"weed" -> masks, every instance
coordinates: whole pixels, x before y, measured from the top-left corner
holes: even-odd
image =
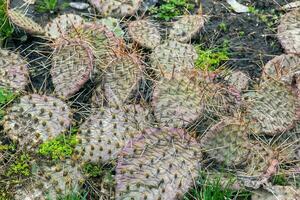
[[[27,154],[22,154],[8,169],[7,174],[8,176],[15,175],[29,176],[31,174],[30,163],[29,165],[31,157]]]
[[[227,31],[227,27],[226,23],[222,22],[218,25],[218,27],[221,31],[226,32]]]
[[[9,22],[6,12],[6,0],[0,0],[0,44],[7,38],[11,36],[14,30],[12,25]]]
[[[14,151],[16,149],[16,145],[15,144],[12,144],[8,145],[0,145],[0,152],[3,151]]]
[[[196,61],[195,62],[195,67],[202,70],[214,71],[218,67],[219,67],[221,63],[228,60],[229,58],[228,45],[225,41],[224,44],[223,43],[222,47],[217,47],[208,49],[204,49],[201,45],[197,45],[196,48],[195,48],[198,55],[198,57]]]
[[[18,95],[10,90],[4,88],[0,88],[0,121],[4,115],[4,111],[3,109],[10,103],[15,99],[19,96]]]
[[[62,134],[62,135],[59,136],[51,140],[45,142],[39,146],[38,153],[43,156],[46,156],[54,160],[63,159],[64,159],[71,156],[73,154],[75,146],[76,146],[77,142],[76,135],[66,136]]]
[[[271,181],[273,185],[279,185],[283,186],[288,184],[288,181],[284,175],[285,174],[278,174],[274,176],[273,177]]]
[[[188,0],[163,0],[163,3],[158,7],[153,7],[150,9],[150,13],[154,15],[155,18],[168,21],[172,19],[177,16],[183,15],[185,13],[194,9],[194,4],[189,3]]]
[[[37,12],[41,13],[45,13],[49,12],[50,13],[54,13],[57,9],[57,0],[39,0],[36,2],[36,6],[35,8]]]
[[[83,170],[86,176],[91,177],[98,177],[102,175],[103,173],[102,169],[97,165],[95,164],[89,163],[85,163],[83,167]]]

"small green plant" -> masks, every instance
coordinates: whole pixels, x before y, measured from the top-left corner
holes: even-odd
[[[85,163],[83,167],[83,171],[86,176],[91,177],[98,177],[102,175],[103,173],[102,169],[97,165],[95,164],[89,163]]]
[[[15,175],[29,176],[31,174],[30,163],[30,159],[31,159],[29,155],[27,154],[23,154],[11,165],[10,166],[7,172],[7,174],[8,176]]]
[[[271,181],[273,185],[279,185],[283,186],[288,184],[288,181],[284,175],[285,174],[278,174],[274,176],[273,177]]]
[[[227,27],[226,23],[222,22],[218,25],[218,27],[221,31],[226,32],[227,31]]]
[[[3,151],[7,151],[11,150],[12,151],[16,149],[16,148],[15,144],[12,144],[8,145],[0,145],[0,152]]]
[[[54,13],[57,9],[57,0],[39,0],[36,2],[36,6],[35,8],[37,12],[41,13],[45,13],[49,12],[50,13]]]
[[[4,115],[4,111],[3,109],[16,98],[17,98],[18,95],[10,90],[9,90],[5,88],[0,88],[0,121]]]
[[[158,7],[153,7],[150,9],[150,13],[154,15],[155,18],[168,21],[172,19],[177,16],[183,15],[185,13],[194,9],[194,4],[189,3],[188,0],[163,0],[163,3]]]
[[[195,67],[198,69],[212,71],[216,70],[217,66],[218,68],[222,62],[229,60],[229,57],[228,46],[226,42],[221,46],[223,47],[217,47],[208,49],[204,49],[201,45],[196,46],[195,48],[198,55],[198,57],[196,61],[195,62]]]
[[[6,38],[7,38],[11,36],[14,30],[13,26],[10,23],[7,16],[6,11],[6,0],[0,0],[0,47],[2,43]]]
[[[63,159],[64,159],[71,156],[73,154],[75,146],[76,146],[77,142],[76,136],[74,135],[67,136],[62,134],[55,138],[51,140],[45,142],[39,146],[38,153],[43,156],[46,156],[54,160]]]

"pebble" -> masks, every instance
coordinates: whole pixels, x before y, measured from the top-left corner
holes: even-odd
[[[69,5],[71,7],[78,10],[84,10],[88,8],[89,6],[89,4],[88,3],[78,2],[70,2]]]

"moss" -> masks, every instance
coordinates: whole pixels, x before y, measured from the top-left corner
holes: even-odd
[[[83,167],[83,170],[84,174],[88,177],[101,177],[99,176],[103,175],[103,171],[102,170],[98,165],[90,163],[85,163]]]
[[[0,0],[0,47],[1,45],[1,44],[6,38],[11,37],[12,34],[14,30],[13,26],[10,23],[7,16],[6,11],[7,1],[5,0]]]
[[[15,175],[29,176],[31,174],[30,159],[31,159],[29,155],[27,154],[22,154],[13,164],[12,163],[8,169],[7,174],[8,176]]]
[[[64,159],[71,156],[73,154],[75,146],[76,146],[77,142],[76,136],[74,135],[67,136],[62,134],[62,135],[59,136],[51,140],[45,142],[39,146],[38,152],[40,155],[48,157],[54,160]]]
[[[150,9],[150,13],[154,15],[155,18],[168,21],[178,16],[185,14],[185,13],[194,9],[194,4],[189,3],[189,1],[187,0],[163,0],[163,3],[158,7],[153,7]]]

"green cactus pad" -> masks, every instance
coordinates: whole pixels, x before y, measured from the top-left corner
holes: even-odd
[[[247,134],[247,126],[242,120],[234,119],[224,119],[212,127],[210,129],[201,140],[201,143],[204,150],[209,156],[211,158],[215,159],[217,162],[222,163],[229,167],[240,166],[244,165],[247,160],[249,154],[251,150],[249,147],[250,145],[248,141]]]
[[[268,81],[262,82],[254,92],[250,92],[245,95],[247,106],[246,118],[252,123],[251,128],[254,133],[259,134],[276,135],[286,131],[294,127],[295,121],[299,119],[299,110],[298,95],[293,92],[291,88],[280,82],[270,80]]]
[[[148,122],[147,118],[149,114],[147,110],[138,105],[129,105],[121,107],[104,107],[97,110],[92,114],[80,128],[80,133],[78,137],[80,143],[76,149],[77,156],[75,157],[87,162],[107,162],[113,159],[117,158],[118,153],[120,152],[124,145],[134,137],[137,132],[147,127],[149,122]]]
[[[148,129],[144,131],[131,142],[127,144],[120,154],[116,171],[116,181],[117,179],[116,196],[116,200],[125,199],[134,199],[138,200],[142,199],[153,200],[162,199],[173,200],[182,198],[184,194],[194,183],[195,179],[199,173],[200,165],[200,161],[202,157],[200,149],[200,145],[183,130],[181,129],[164,128],[162,129]]]
[[[200,29],[203,28],[204,24],[204,19],[202,15],[187,15],[183,16],[177,21],[172,24],[172,28],[170,29],[169,38],[175,39],[180,42],[188,42],[199,33]]]
[[[79,192],[80,188],[84,181],[83,176],[79,167],[76,163],[70,160],[64,161],[53,165],[45,163],[38,163],[37,168],[33,173],[33,179],[30,183],[19,189],[15,192],[14,199],[18,200],[29,199],[56,199],[60,196],[68,194],[72,192]]]
[[[139,8],[142,2],[142,0],[129,0],[131,1],[125,0],[89,0],[89,1],[99,12],[102,16],[112,16],[116,17],[121,18],[125,16],[134,15],[135,13]]]
[[[34,94],[30,94],[32,95],[27,95],[20,98],[20,102],[16,102],[12,107],[7,110],[7,114],[2,121],[3,126],[4,130],[11,139],[15,141],[18,141],[21,146],[27,149],[30,149],[37,146],[40,142],[44,142],[47,140],[55,137],[64,131],[70,126],[71,122],[70,116],[71,112],[67,105],[60,100],[53,97],[42,95]]]
[[[150,56],[150,58],[151,64],[155,71],[160,75],[167,78],[171,78],[178,75],[179,77],[179,73],[185,70],[192,70],[194,67],[194,63],[197,58],[197,54],[193,46],[192,45],[179,43],[180,42],[170,40],[156,47]]]
[[[39,35],[43,35],[45,32],[43,28],[38,24],[24,14],[21,10],[9,9],[7,10],[7,14],[11,22],[22,29],[26,32],[33,34]]]
[[[161,38],[160,33],[158,29],[158,25],[157,25],[152,22],[148,20],[139,20],[131,22],[128,26],[128,32],[131,38],[136,42],[142,46],[151,49],[153,49],[160,44]]]
[[[55,18],[45,26],[46,36],[47,36],[53,39],[56,39],[62,36],[67,34],[70,28],[71,29],[75,28],[78,26],[84,23],[84,19],[78,15],[72,14],[63,14],[65,15],[61,15]]]
[[[21,56],[13,52],[7,50],[1,49],[0,50],[0,86],[2,86],[19,90],[24,90],[29,81],[29,74],[27,66],[28,64]]]
[[[163,79],[155,84],[155,88],[153,92],[153,96],[152,105],[154,111],[154,115],[160,126],[164,127],[164,126],[180,128],[185,126],[195,121],[202,113],[202,100],[201,96],[202,90],[199,86],[197,81],[188,79],[186,76],[181,78],[173,79],[171,81],[167,79]]]
[[[57,41],[54,52],[53,51],[51,74],[53,83],[55,87],[55,91],[60,97],[65,98],[69,98],[79,90],[89,79],[91,73],[93,69],[93,58],[92,49],[86,44],[82,42],[74,40],[68,40],[63,39],[59,40],[55,40]]]
[[[115,18],[109,17],[105,18],[103,18],[98,21],[98,22],[106,27],[111,31],[118,37],[122,38],[124,36],[124,32],[121,27],[120,24],[120,20]]]
[[[282,81],[287,83],[288,85],[292,85],[294,75],[296,74],[300,74],[300,57],[292,54],[284,54],[275,57],[267,63],[264,67],[263,74],[262,78],[265,80],[269,78]]]
[[[104,74],[105,78],[104,85],[105,96],[109,103],[120,105],[128,101],[134,95],[133,93],[137,91],[139,82],[142,78],[144,73],[144,67],[143,65],[137,56],[133,54],[128,54],[130,55],[125,55],[119,58],[117,58],[112,61]]]
[[[300,9],[296,9],[294,10],[289,12],[283,16],[282,17],[280,21],[280,26],[279,24],[278,29],[277,36],[286,53],[296,54],[299,55],[300,53],[300,37],[299,33],[300,29]]]

